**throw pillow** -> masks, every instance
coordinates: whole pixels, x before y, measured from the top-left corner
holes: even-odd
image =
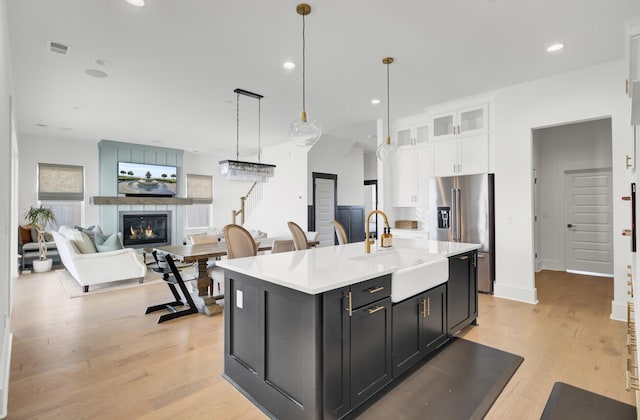
[[[102,230],[100,226],[92,225],[86,228],[76,225],[75,224],[74,229],[82,232],[86,234],[90,239],[93,242],[94,246],[97,245],[96,239],[95,237],[96,233],[103,234]]]
[[[30,233],[31,237],[31,241],[34,242],[38,242],[38,233],[36,228],[32,227]],[[45,242],[50,242],[54,241],[53,237],[50,232],[45,231],[44,234],[44,238]]]
[[[27,226],[20,225],[19,228],[19,232],[22,244],[29,243],[27,242],[32,242],[31,233],[31,225],[25,225]]]
[[[96,248],[90,238],[83,232],[75,231],[71,239],[74,244],[79,251],[83,254],[95,253],[97,252]]]
[[[122,234],[120,232],[110,235],[108,238],[101,234],[96,234],[96,247],[99,252],[105,252],[123,249],[122,240]]]

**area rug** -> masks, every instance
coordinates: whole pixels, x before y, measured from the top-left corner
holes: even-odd
[[[405,373],[398,384],[387,390],[374,402],[358,410],[354,417],[361,419],[442,419],[453,420],[482,419],[487,413],[510,379],[524,359],[520,356],[455,337],[432,357]]]
[[[69,298],[73,298],[114,291],[145,286],[152,284],[157,284],[163,282],[160,274],[148,270],[143,282],[142,284],[136,279],[124,280],[92,285],[89,286],[89,291],[84,294],[82,287],[71,275],[66,269],[60,269],[55,271],[65,292]]]
[[[622,420],[627,419],[631,420],[636,418],[636,409],[634,406],[561,382],[556,382],[553,387],[552,391],[544,409],[541,420],[568,420],[575,419],[584,420],[617,419]]]

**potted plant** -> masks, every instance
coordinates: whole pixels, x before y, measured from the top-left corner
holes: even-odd
[[[39,256],[39,260],[33,262],[33,268],[35,272],[49,271],[52,266],[52,260],[46,257],[47,247],[45,237],[45,228],[48,223],[56,221],[55,216],[51,209],[46,206],[42,205],[38,207],[31,206],[29,210],[25,214],[25,219],[36,229],[38,234]]]

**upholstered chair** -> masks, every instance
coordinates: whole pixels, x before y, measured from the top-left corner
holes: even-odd
[[[346,244],[348,243],[348,240],[346,232],[342,224],[335,220],[332,223],[334,224],[335,232],[338,242],[339,245]]]
[[[273,241],[271,253],[287,252],[294,251],[295,249],[294,243],[292,240],[288,240],[284,239],[286,240],[275,240]]]
[[[291,221],[287,223],[293,237],[294,246],[295,250],[303,250],[308,249],[307,235],[303,229],[298,225],[294,222]]]
[[[224,227],[224,235],[227,247],[227,256],[229,259],[246,257],[251,256],[256,256],[258,248],[257,244],[250,233],[246,229],[241,226],[233,224],[229,224]]]

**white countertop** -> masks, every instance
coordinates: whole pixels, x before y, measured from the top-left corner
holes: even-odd
[[[351,258],[365,256],[364,242],[327,247],[320,247],[307,250],[261,255],[254,257],[221,260],[216,263],[220,267],[309,294],[318,294],[396,271],[402,267],[375,261],[374,258],[362,258],[355,260]],[[444,257],[460,254],[480,248],[480,244],[434,241],[420,239],[394,238],[394,245],[392,249],[400,252],[404,249]],[[373,245],[370,254],[390,252],[386,250],[376,250]]]

